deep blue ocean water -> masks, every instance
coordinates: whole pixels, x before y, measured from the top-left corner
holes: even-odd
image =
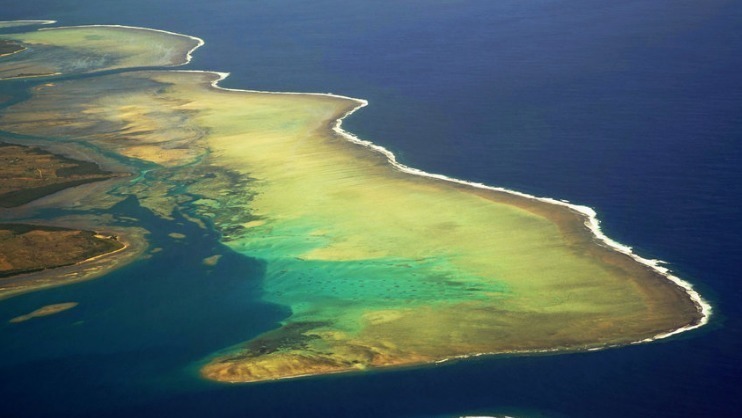
[[[94,281],[13,298],[0,304],[0,416],[215,416],[335,416],[414,417],[455,416],[468,413],[555,417],[623,417],[740,416],[742,412],[742,280],[742,145],[742,2],[737,0],[629,0],[615,2],[544,0],[274,1],[0,0],[0,19],[56,19],[62,24],[119,24],[159,28],[199,36],[207,41],[188,68],[232,72],[224,87],[280,91],[332,92],[367,99],[371,104],[345,122],[344,128],[393,150],[403,163],[429,171],[595,207],[609,236],[634,247],[642,256],[665,259],[677,274],[691,281],[715,307],[712,323],[698,331],[656,343],[583,354],[480,359],[431,367],[354,375],[342,375],[254,385],[221,385],[198,380],[193,361],[270,329],[287,314],[285,308],[260,302],[261,262],[232,255],[210,235],[177,243],[166,235],[176,230],[194,238],[204,233],[188,223],[164,223],[127,201],[114,210],[140,217],[153,232],[152,242],[166,251]],[[79,301],[79,307],[58,315],[11,327],[5,320],[49,303]],[[219,250],[226,257],[210,272],[200,266],[200,259]]]

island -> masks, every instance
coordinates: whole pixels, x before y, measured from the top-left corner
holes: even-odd
[[[264,261],[263,299],[291,310],[278,328],[208,356],[201,364],[202,377],[225,382],[254,382],[312,375],[427,364],[476,355],[584,351],[650,341],[699,327],[707,321],[711,308],[689,284],[603,235],[594,212],[590,208],[424,172],[399,163],[389,151],[342,130],[342,120],[367,104],[363,100],[329,94],[263,92],[225,89],[217,85],[228,75],[214,72],[134,69],[38,84],[27,100],[7,106],[0,114],[1,129],[14,134],[82,141],[104,152],[118,155],[148,173],[135,183],[119,186],[116,193],[134,195],[141,205],[167,220],[177,211],[215,228],[231,251]],[[78,40],[54,62],[38,62],[58,72],[77,47],[94,54],[98,44],[85,42],[90,27],[65,28],[65,38]],[[95,27],[99,36],[137,39],[158,33],[138,28]],[[48,42],[54,29],[12,36],[19,42]],[[0,75],[10,73],[0,63]],[[107,46],[124,55],[126,50]]]

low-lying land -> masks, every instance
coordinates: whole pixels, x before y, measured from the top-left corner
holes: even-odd
[[[16,207],[61,190],[88,183],[106,180],[111,178],[120,177],[122,174],[108,172],[100,169],[95,163],[76,160],[31,147],[0,143],[0,207],[5,208]]]
[[[26,273],[76,264],[95,257],[122,249],[124,245],[113,235],[105,235],[94,232],[47,226],[24,224],[0,224],[0,279]]]
[[[97,276],[131,258],[132,254],[116,256],[130,245],[115,233],[99,233],[91,230],[30,223],[0,223],[0,299],[30,291],[77,281]],[[88,183],[97,182],[127,175],[103,170],[93,162],[78,160],[28,146],[0,143],[0,208],[16,208],[46,196]]]

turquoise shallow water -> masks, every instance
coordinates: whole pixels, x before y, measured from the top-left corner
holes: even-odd
[[[95,281],[19,297],[0,303],[0,318],[10,318],[49,303],[76,301],[81,305],[61,314],[16,326],[0,324],[0,389],[3,415],[12,416],[387,416],[451,416],[468,412],[525,416],[734,416],[741,407],[738,376],[742,369],[738,269],[740,219],[738,213],[740,190],[739,104],[742,100],[738,28],[742,7],[738,1],[636,1],[600,5],[584,1],[471,1],[399,2],[278,1],[269,3],[144,1],[0,2],[0,18],[51,18],[66,24],[111,23],[154,27],[197,35],[207,40],[190,67],[233,72],[224,86],[265,90],[328,91],[369,99],[372,104],[346,122],[346,129],[392,148],[405,163],[435,172],[570,200],[597,208],[608,236],[637,247],[639,254],[670,260],[673,269],[699,286],[718,311],[712,324],[699,332],[658,343],[585,354],[484,359],[417,369],[318,378],[245,386],[212,384],[195,379],[193,361],[274,327],[287,313],[284,308],[260,302],[262,262],[231,253],[217,243],[216,236],[180,219],[170,222],[158,220],[129,200],[114,210],[137,218],[153,232],[151,244],[167,250]],[[201,258],[218,253],[225,255],[215,268],[202,267]],[[178,243],[166,234],[182,232],[190,238]],[[15,82],[13,90],[31,85]]]

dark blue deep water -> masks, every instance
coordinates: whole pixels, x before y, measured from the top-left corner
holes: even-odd
[[[617,1],[549,0],[319,0],[310,2],[297,0],[0,0],[0,19],[57,19],[62,24],[119,24],[152,27],[190,34],[206,39],[189,68],[232,72],[225,87],[265,90],[331,92],[368,99],[371,105],[345,122],[346,129],[393,150],[405,164],[430,171],[593,206],[598,212],[608,235],[633,247],[643,256],[667,260],[674,271],[694,284],[716,309],[711,324],[698,331],[657,343],[584,354],[482,359],[427,368],[324,377],[245,386],[214,384],[197,379],[194,363],[210,353],[270,329],[288,313],[281,307],[260,303],[262,263],[231,254],[212,237],[186,222],[164,223],[127,200],[114,210],[140,217],[152,233],[153,244],[167,249],[99,280],[18,297],[0,303],[0,416],[212,417],[327,416],[414,417],[455,416],[469,413],[540,417],[742,417],[742,211],[742,0],[631,0]],[[46,304],[78,300],[79,307],[61,314],[12,327],[6,320]],[[216,251],[227,255],[209,272],[199,262]],[[196,238],[177,244],[166,235],[175,230]]]

